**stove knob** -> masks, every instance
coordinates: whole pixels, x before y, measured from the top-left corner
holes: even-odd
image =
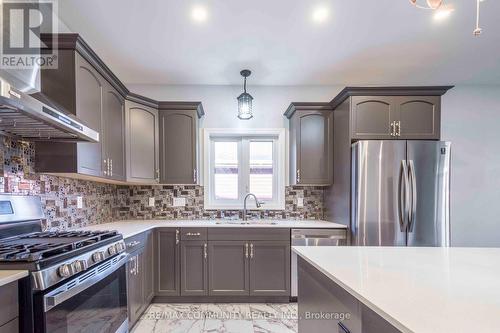
[[[115,245],[111,245],[108,249],[109,256],[110,255],[115,255],[117,252],[117,247]]]
[[[117,242],[115,246],[117,251],[118,252],[123,252],[121,251],[125,250],[125,246],[123,242],[118,242],[118,244]]]
[[[86,262],[83,260],[77,260],[72,263],[73,272],[78,273],[86,269]]]
[[[71,268],[69,264],[64,264],[58,267],[58,275],[61,277],[66,278],[70,276],[71,276]]]
[[[97,263],[103,260],[105,256],[103,251],[99,251],[97,252],[96,252],[92,254],[92,258],[95,263]]]

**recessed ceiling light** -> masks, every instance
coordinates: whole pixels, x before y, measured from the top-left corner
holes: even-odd
[[[443,7],[435,11],[434,16],[434,20],[440,21],[448,18],[454,10],[454,8],[449,6],[445,6],[447,7]]]
[[[324,6],[321,5],[314,8],[312,14],[312,20],[317,23],[321,23],[325,22],[328,18],[330,13],[328,7]]]
[[[191,12],[191,17],[193,21],[198,22],[204,22],[207,20],[208,16],[208,12],[206,8],[204,6],[200,5],[196,5],[192,7]]]

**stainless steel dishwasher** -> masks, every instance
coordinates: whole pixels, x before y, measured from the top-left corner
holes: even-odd
[[[347,229],[291,229],[291,246],[343,246],[347,245]],[[297,256],[292,250],[291,257],[291,296],[295,298],[298,294],[297,267]]]

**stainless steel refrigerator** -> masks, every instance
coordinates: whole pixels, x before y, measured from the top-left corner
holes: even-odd
[[[374,141],[358,141],[352,145],[351,227],[352,245],[365,246],[449,246],[450,234],[449,194],[450,182],[450,143],[435,141],[414,141],[396,140]]]

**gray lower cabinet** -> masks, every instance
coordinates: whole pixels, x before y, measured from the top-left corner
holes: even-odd
[[[181,258],[180,262],[181,278],[181,296],[204,296],[208,295],[208,246],[207,241],[181,241],[181,248],[180,252]]]
[[[325,332],[352,333],[396,333],[400,331],[368,308],[345,290],[300,257],[298,259],[298,314],[299,318],[298,327],[298,332],[314,332],[321,333]]]
[[[330,185],[333,181],[333,111],[328,103],[292,103],[287,110],[285,114],[289,119],[290,135],[290,185]]]
[[[19,282],[15,281],[0,287],[0,309],[1,307],[0,316],[0,333],[8,333],[19,332],[19,322],[18,318],[19,314],[18,289],[18,283]]]
[[[159,143],[158,110],[138,103],[126,100],[126,149],[127,171],[127,181],[131,182],[146,183],[159,183]]]
[[[248,296],[250,291],[249,270],[249,245],[247,241],[209,241],[208,246],[209,250],[208,254],[209,258],[209,295],[214,296]]]
[[[134,325],[138,319],[140,317],[144,299],[144,296],[142,284],[142,278],[141,273],[143,269],[143,248],[141,250],[134,252],[127,263],[127,284],[128,308],[129,324],[131,328]]]
[[[128,304],[129,326],[132,327],[137,321],[150,303],[154,295],[153,290],[153,263],[154,257],[152,232],[149,231],[144,233],[136,235],[125,240],[130,257],[127,263],[127,288]]]
[[[160,165],[160,182],[163,184],[199,184],[199,157],[198,140],[199,120],[204,114],[200,103],[174,103],[160,102],[159,107]]]
[[[180,232],[179,228],[160,228],[156,230],[155,241],[155,253],[156,255],[154,268],[155,272],[155,296],[180,296]]]
[[[250,275],[250,296],[290,296],[290,241],[252,241],[250,244],[250,265],[249,269]]]

